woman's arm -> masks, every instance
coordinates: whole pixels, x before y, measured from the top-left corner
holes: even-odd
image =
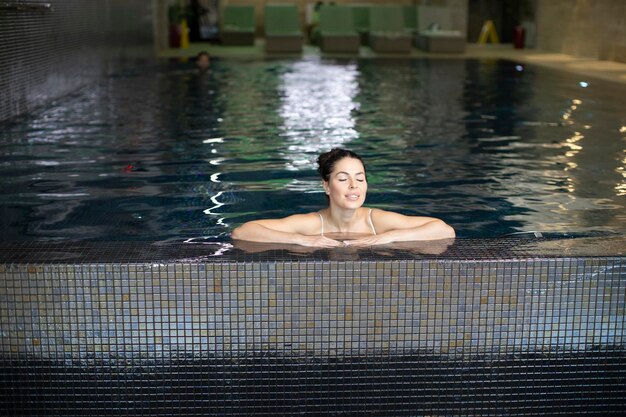
[[[319,217],[314,213],[294,215],[280,219],[272,219],[258,220],[245,223],[234,230],[231,235],[233,239],[257,242],[297,244],[304,246],[327,247],[343,246],[344,243],[316,234],[321,228]]]
[[[376,209],[372,210],[372,220],[378,233],[375,235],[360,239],[345,242],[346,245],[367,246],[384,244],[394,242],[417,241],[446,239],[455,237],[454,229],[441,220],[429,217],[407,216],[397,213]]]

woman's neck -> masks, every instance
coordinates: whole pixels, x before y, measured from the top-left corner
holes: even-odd
[[[324,213],[330,222],[337,228],[339,233],[349,233],[353,231],[354,227],[357,223],[359,218],[358,214],[360,209],[349,210],[345,210],[331,207],[329,207]]]

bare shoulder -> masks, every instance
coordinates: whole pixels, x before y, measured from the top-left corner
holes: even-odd
[[[318,234],[320,230],[320,218],[318,212],[313,212],[311,213],[290,215],[286,217],[277,219],[265,219],[252,221],[266,227],[278,231],[308,235]]]

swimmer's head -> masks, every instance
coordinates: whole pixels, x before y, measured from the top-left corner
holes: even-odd
[[[344,192],[339,190],[338,184],[345,183],[346,179],[341,177],[348,175],[352,175],[342,171],[346,170],[356,175],[356,182],[353,184],[359,184],[362,194],[360,192],[359,204],[363,203],[367,189],[366,170],[365,165],[360,156],[353,152],[342,148],[335,148],[330,151],[322,154],[318,158],[318,171],[323,182],[323,186],[326,192],[326,197],[329,204],[333,201],[337,204],[342,205],[340,201]],[[331,176],[339,164],[342,168],[341,176],[335,177],[331,182]],[[339,192],[339,200],[335,202],[334,198]],[[340,182],[335,184],[337,178]],[[346,158],[348,161],[343,162]]]
[[[203,51],[196,56],[196,65],[199,69],[204,71],[208,70],[208,69],[210,65],[210,57],[208,53],[209,52]]]
[[[366,167],[361,157],[355,153],[349,150],[341,148],[333,148],[331,151],[320,154],[317,160],[318,166],[317,170],[323,181],[328,182],[337,162],[344,158],[351,158],[359,160],[363,166],[365,173],[366,171]]]

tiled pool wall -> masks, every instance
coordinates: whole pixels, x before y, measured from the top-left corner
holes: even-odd
[[[625,343],[626,257],[584,257],[574,258],[487,259],[469,260],[439,259],[362,260],[352,261],[293,260],[139,263],[5,263],[0,268],[0,316],[3,407],[13,414],[171,415],[321,413],[417,415],[424,414],[620,414],[626,407]]]
[[[41,105],[75,91],[79,88],[94,82],[114,66],[121,65],[125,58],[140,58],[153,56],[152,25],[152,1],[104,0],[95,1],[73,0],[57,0],[49,2],[28,2],[16,1],[2,2],[0,13],[0,114],[0,122],[28,112]],[[52,4],[50,9],[29,9],[25,4]]]

